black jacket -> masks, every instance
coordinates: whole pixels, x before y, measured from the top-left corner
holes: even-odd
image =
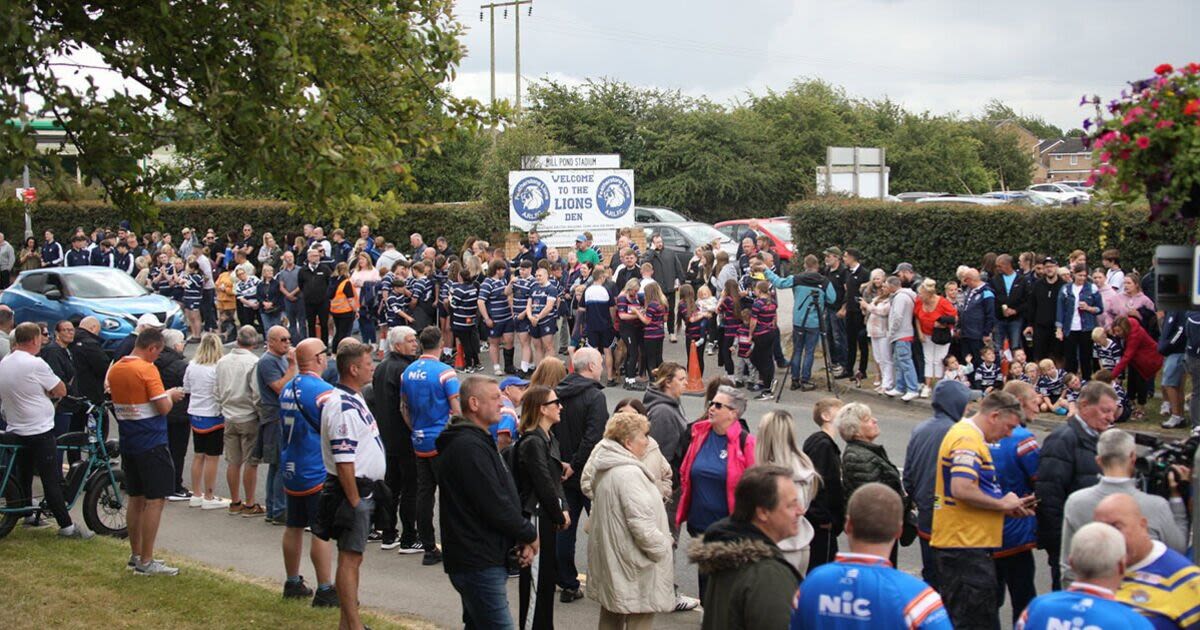
[[[444,549],[443,563],[446,573],[452,573],[504,566],[508,552],[517,543],[529,544],[537,538],[536,527],[521,514],[520,500],[513,477],[503,462],[489,433],[462,416],[455,416],[436,440],[438,455],[434,464],[439,494],[440,518]]]
[[[819,430],[811,434],[805,441],[801,450],[811,458],[815,470],[821,477],[820,488],[808,507],[805,516],[813,526],[832,525],[831,530],[835,536],[841,533],[845,515],[845,503],[842,487],[841,452],[834,439],[823,431]]]
[[[843,266],[839,265],[837,269],[832,269],[824,268],[821,273],[833,286],[836,294],[835,301],[831,308],[834,312],[839,311],[846,301],[847,289],[847,269]]]
[[[167,389],[182,386],[185,373],[189,363],[182,354],[172,348],[164,348],[154,364],[158,368],[163,386]],[[168,421],[173,423],[188,422],[187,408],[189,400],[187,396],[184,399],[174,404],[167,416]]]
[[[848,442],[842,457],[842,477],[843,495],[847,502],[854,491],[865,484],[875,482],[882,483],[893,489],[902,498],[906,497],[898,468],[889,459],[885,449],[881,444],[871,443],[856,439]]]
[[[857,270],[852,273],[847,267],[844,272],[845,284],[845,294],[843,302],[847,304],[846,319],[862,322],[866,320],[861,309],[857,304],[857,298],[861,298],[861,287],[870,281],[870,272],[860,263]]]
[[[1027,312],[1027,303],[1029,299],[1029,289],[1026,278],[1021,273],[1017,272],[1010,291],[1007,287],[1003,276],[997,272],[991,279],[990,284],[995,297],[995,314],[998,321],[1008,321],[1015,318],[1023,318]],[[1003,311],[1005,305],[1017,312],[1011,318],[1005,317]]]
[[[567,376],[556,388],[556,392],[563,406],[561,413],[562,421],[552,429],[559,442],[562,459],[570,465],[574,474],[564,482],[565,486],[578,489],[583,469],[594,447],[603,437],[604,428],[609,417],[602,383],[575,373]]]
[[[671,397],[654,387],[648,387],[643,399],[647,412],[650,428],[650,434],[658,443],[662,454],[671,465],[674,477],[678,479],[678,472],[684,452],[679,446],[685,441],[685,434],[689,433],[688,422],[681,409],[679,400]]]
[[[1043,278],[1039,278],[1029,288],[1025,318],[1027,325],[1036,325],[1054,328],[1057,317],[1058,294],[1064,284],[1060,280],[1050,284]]]
[[[77,329],[75,339],[71,346],[71,353],[76,375],[76,384],[80,395],[86,397],[94,404],[101,404],[104,400],[104,380],[106,376],[110,361],[108,356],[104,351],[99,338],[86,329]]]
[[[51,342],[40,351],[38,356],[48,364],[54,374],[65,384],[68,395],[78,395],[78,391],[74,382],[75,378],[75,370],[69,349],[61,346],[55,342]],[[62,400],[58,405],[57,410],[62,413],[75,411],[78,407],[72,400]]]
[[[648,249],[641,262],[650,262],[654,270],[653,277],[665,294],[676,292],[675,281],[683,282],[685,278],[684,271],[681,267],[678,258],[672,253],[665,250]]]
[[[1098,436],[1091,435],[1080,418],[1074,415],[1065,423],[1055,428],[1046,438],[1042,446],[1035,485],[1035,493],[1039,501],[1037,508],[1037,518],[1039,547],[1046,549],[1058,549],[1061,544],[1061,535],[1065,503],[1069,495],[1077,490],[1095,485],[1101,475],[1096,461]]]
[[[562,468],[558,440],[538,427],[521,435],[516,444],[515,460],[516,471],[515,475],[523,513],[527,517],[537,514],[542,517],[547,518],[557,526],[564,524],[565,495],[563,491],[561,479]]]
[[[298,273],[298,283],[304,304],[321,304],[328,300],[330,278],[332,274],[331,268],[325,264],[318,264],[314,271],[306,262],[300,269]]]
[[[386,455],[391,456],[414,454],[411,438],[411,430],[403,420],[400,410],[400,378],[404,371],[415,359],[389,351],[384,359],[376,366],[372,382],[375,401],[375,416]]]

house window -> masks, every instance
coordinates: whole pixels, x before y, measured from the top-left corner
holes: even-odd
[[[1078,165],[1078,155],[1071,155],[1070,158],[1070,165],[1074,166]]]

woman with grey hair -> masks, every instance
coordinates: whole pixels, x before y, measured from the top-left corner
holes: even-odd
[[[790,413],[778,408],[762,416],[757,432],[756,461],[760,464],[777,464],[792,471],[792,479],[797,489],[799,502],[802,508],[798,521],[798,534],[777,543],[787,560],[802,575],[807,572],[809,561],[809,546],[815,533],[811,523],[802,516],[819,488],[821,479],[808,455],[803,452],[797,443],[793,419]]]
[[[834,420],[834,424],[840,436],[847,444],[842,456],[842,481],[844,496],[847,501],[860,486],[874,482],[882,483],[893,489],[901,498],[905,497],[900,472],[890,460],[883,445],[875,442],[880,434],[879,423],[867,405],[860,403],[848,403],[840,409]],[[891,557],[894,566],[897,561],[897,546],[893,546]]]
[[[756,438],[743,428],[739,420],[746,408],[746,398],[740,390],[730,386],[719,386],[716,394],[709,403],[706,416],[690,425],[687,435],[686,451],[679,469],[680,481],[680,495],[675,518],[680,528],[686,522],[689,535],[698,539],[711,524],[733,513],[735,487],[745,471],[755,465]],[[703,597],[706,576],[700,573],[700,592]]]

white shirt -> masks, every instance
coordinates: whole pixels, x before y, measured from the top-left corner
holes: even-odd
[[[38,435],[53,430],[55,409],[47,393],[61,382],[43,359],[22,350],[14,350],[0,361],[0,406],[11,433],[22,436]]]
[[[1072,314],[1069,332],[1078,331],[1082,329],[1081,317],[1080,312],[1078,307],[1081,293],[1083,286],[1073,283],[1069,285],[1074,297],[1075,308],[1073,309]]]
[[[1123,284],[1125,279],[1125,275],[1123,271],[1119,269],[1109,269],[1106,274],[1106,280],[1108,285],[1119,292],[1123,290]]]
[[[183,388],[190,396],[187,412],[191,415],[206,417],[216,417],[221,416],[221,409],[220,404],[216,397],[216,364],[209,365],[196,363],[191,363],[187,368],[183,380]]]
[[[321,409],[321,439],[322,457],[327,473],[331,475],[337,475],[337,463],[353,463],[356,477],[382,481],[386,472],[386,458],[376,422],[361,395],[339,386],[335,390],[338,398],[331,398]]]

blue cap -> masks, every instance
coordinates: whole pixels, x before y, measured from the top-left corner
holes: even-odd
[[[500,381],[500,389],[503,390],[511,386],[525,387],[529,385],[529,381],[515,376],[509,376]]]
[[[579,234],[575,239],[577,243],[580,242],[585,242],[587,241],[587,237],[583,234]]]

